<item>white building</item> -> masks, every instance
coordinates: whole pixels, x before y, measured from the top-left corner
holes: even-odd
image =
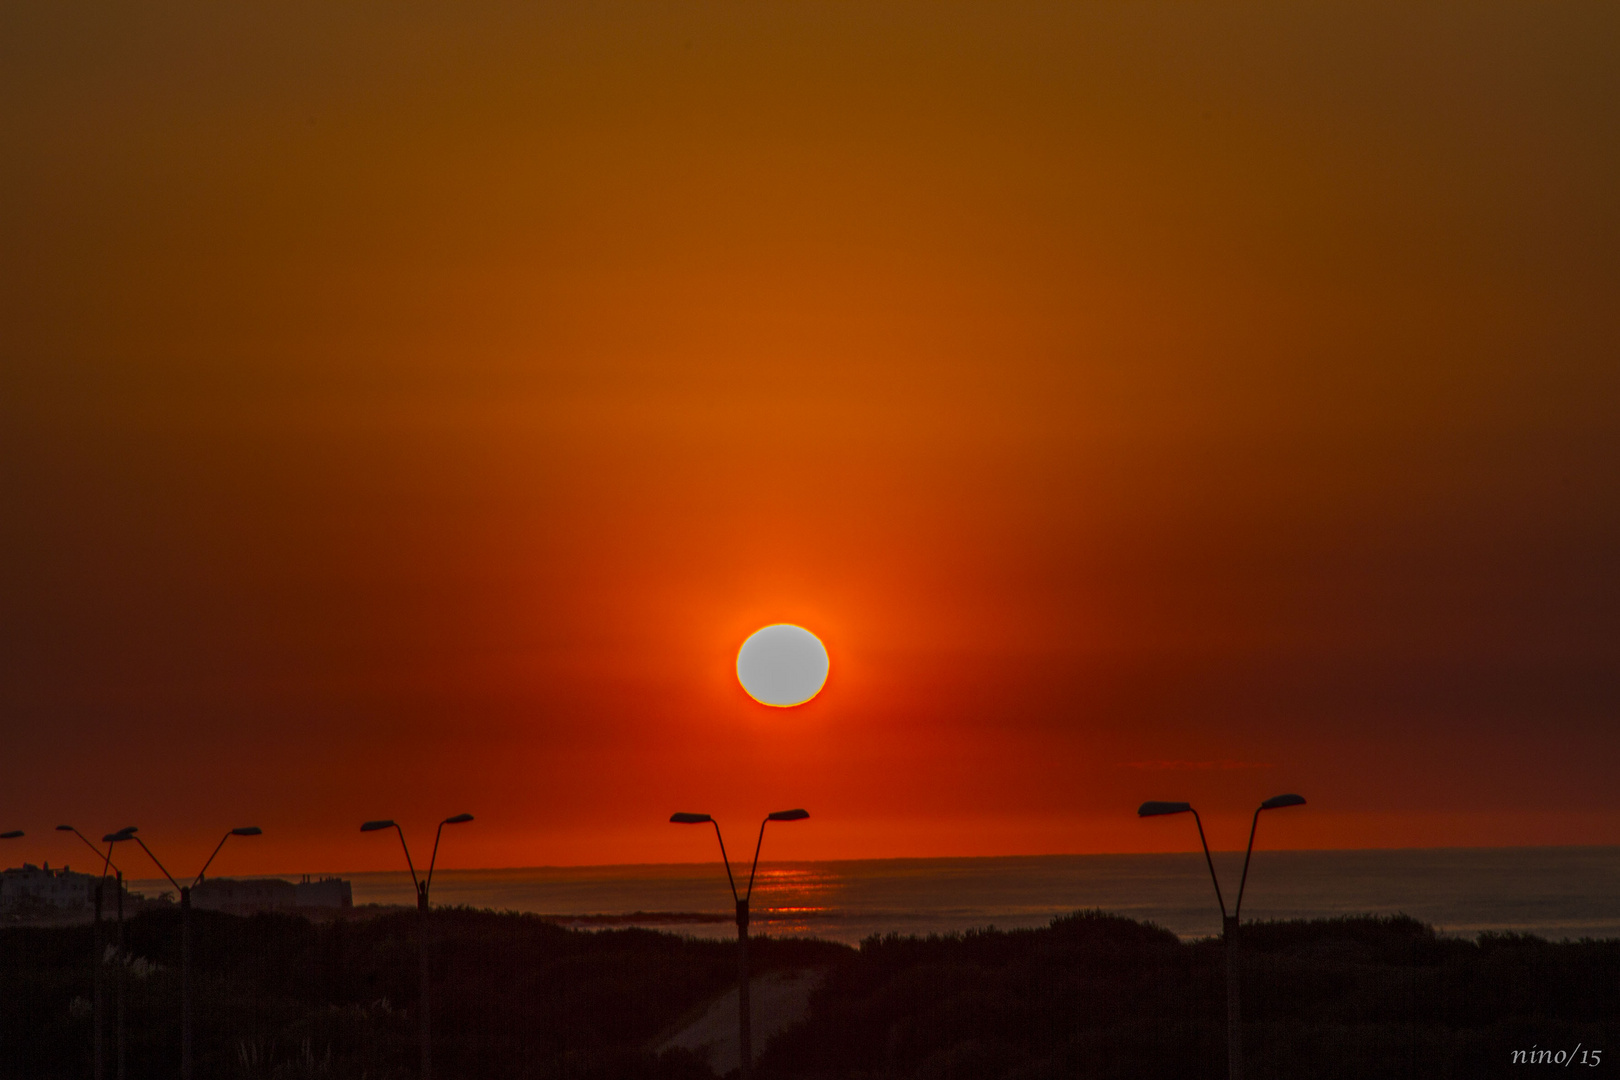
[[[78,910],[92,905],[99,876],[74,872],[65,866],[53,871],[46,862],[42,867],[24,863],[21,868],[9,868],[0,873],[0,908],[12,909],[27,906],[46,906],[63,910]],[[116,902],[112,886],[107,889],[107,901]]]

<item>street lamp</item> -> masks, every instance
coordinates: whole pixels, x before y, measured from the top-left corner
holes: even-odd
[[[121,870],[115,870],[116,924],[116,951],[117,963],[114,980],[115,998],[115,1080],[126,1080],[127,1051],[125,1013],[125,948],[123,908],[124,892]],[[110,858],[114,844],[130,838],[138,830],[133,825],[106,835],[103,840],[107,845],[101,881],[105,881],[108,868],[113,866]],[[104,966],[106,954],[104,949],[98,963]]]
[[[1228,1014],[1228,1048],[1229,1080],[1242,1080],[1242,1066],[1238,946],[1238,931],[1241,906],[1259,813],[1263,811],[1305,804],[1306,799],[1296,794],[1283,794],[1265,800],[1254,812],[1239,890],[1232,914],[1228,917],[1201,822],[1196,810],[1187,802],[1144,802],[1138,809],[1139,817],[1155,817],[1189,812],[1193,814],[1222,915],[1223,939],[1225,952]]]
[[[228,839],[233,836],[262,836],[262,829],[255,826],[232,828],[224,835],[191,884],[187,886],[180,885],[166,869],[140,837],[134,835],[137,831],[133,826],[103,839],[111,841],[133,839],[146,853],[162,873],[179,892],[182,923],[182,1017],[181,1080],[193,1080],[193,1031],[191,1001],[192,968],[191,953],[191,894],[193,889],[204,880],[207,869]]]
[[[122,941],[121,915],[122,911],[122,871],[110,861],[111,843],[106,854],[72,825],[63,824],[55,827],[57,831],[70,832],[76,836],[97,856],[104,856],[104,869],[95,887],[92,943],[94,963],[93,972],[93,996],[94,1080],[102,1080],[104,1073],[103,976],[104,959],[101,941],[101,931],[104,885],[107,867],[111,867],[118,874],[120,923],[119,934],[120,949]]]
[[[420,985],[419,994],[419,1034],[422,1080],[432,1080],[431,1047],[429,955],[429,893],[440,839],[444,825],[456,825],[474,821],[474,816],[467,812],[443,819],[438,826],[426,876],[418,881],[402,829],[392,818],[364,822],[360,828],[361,832],[372,832],[392,828],[398,833],[410,872],[416,897],[419,920]]]
[[[751,1020],[749,990],[748,935],[749,907],[765,826],[771,821],[788,822],[806,819],[810,816],[804,808],[769,813],[761,825],[746,893],[739,896],[718,823],[708,814],[677,812],[669,819],[671,823],[686,824],[710,823],[714,826],[735,904],[739,963],[739,1027],[740,1079],[747,1080],[751,1075]]]

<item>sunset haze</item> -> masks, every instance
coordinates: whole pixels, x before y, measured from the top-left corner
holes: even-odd
[[[1270,848],[1620,843],[1620,98],[1620,10],[1609,4],[806,3],[777,4],[9,5],[0,23],[0,713],[5,827],[27,829],[8,857],[80,862],[58,821],[98,834],[129,824],[190,867],[233,825],[262,825],[264,836],[226,849],[215,872],[393,869],[398,851],[357,826],[390,816],[415,837],[457,811],[477,816],[445,841],[443,865],[485,867],[711,860],[713,836],[666,824],[673,810],[706,812],[743,837],[767,811],[804,806],[812,819],[771,834],[769,859],[1189,850],[1192,829],[1134,816],[1143,799],[1194,801],[1219,848],[1240,847],[1260,799],[1298,790],[1310,805],[1266,820]],[[750,633],[784,622],[824,642],[831,674],[804,706],[767,708],[737,684],[737,650]]]

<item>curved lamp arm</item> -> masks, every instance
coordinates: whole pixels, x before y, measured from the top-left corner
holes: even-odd
[[[1198,830],[1206,861],[1217,896],[1218,904],[1222,910],[1223,926],[1226,918],[1226,911],[1222,895],[1201,821],[1196,810],[1191,810],[1194,817]]]
[[[119,839],[132,839],[139,844],[166,878],[170,881],[177,891],[189,891],[187,887],[181,886],[166,869],[142,839],[137,836],[131,834]]]
[[[1244,863],[1240,887],[1234,911],[1234,919],[1239,916],[1253,846],[1259,813],[1263,811],[1305,804],[1305,798],[1296,794],[1284,794],[1267,799],[1255,810],[1251,822],[1251,828]]]
[[[421,887],[414,870],[414,865],[411,858],[405,836],[401,827],[394,823],[394,828],[398,834],[407,862],[412,878],[414,887],[419,891]]]
[[[78,830],[70,825],[57,825],[55,831],[73,832],[94,854],[103,855],[102,851]],[[116,865],[110,862],[110,847],[104,865],[104,871],[103,876],[105,876],[105,866],[111,866],[113,870],[121,874],[121,870]]]
[[[421,884],[417,878],[402,828],[393,819],[381,819],[364,822],[360,828],[362,832],[371,832],[391,828],[395,829],[400,839],[412,880],[414,890],[420,899],[421,893]]]
[[[785,822],[801,820],[808,818],[808,812],[802,809],[772,812],[762,822],[756,843],[756,849],[751,869],[747,893],[743,899],[751,901],[751,895],[754,884],[764,832],[767,824],[773,821]]]
[[[462,813],[445,819],[439,823],[436,833],[428,870],[425,882],[424,889],[430,889],[436,860],[436,855],[442,833],[443,827],[448,824],[452,825],[466,823],[475,819],[471,813]]]
[[[192,884],[193,889],[202,882],[207,869],[222,848],[225,842],[232,836],[255,836],[263,834],[259,827],[240,827],[229,830],[223,837],[201,869]]]
[[[1172,815],[1189,812],[1193,814],[1200,838],[1201,844],[1220,908],[1224,927],[1227,917],[1224,902],[1200,817],[1189,802],[1147,801],[1138,808],[1138,815],[1142,818]]]
[[[722,855],[723,864],[726,870],[729,886],[733,894],[734,902],[741,903],[742,899],[738,894],[719,825],[709,814],[685,812],[676,812],[669,819],[670,823],[685,824],[695,824],[708,823],[713,825]]]
[[[750,900],[757,872],[757,866],[762,845],[763,834],[770,819],[768,817],[762,821],[756,842],[756,849],[751,867],[747,890],[744,898]]]
[[[722,854],[723,863],[727,872],[728,882],[735,901],[739,899],[735,881],[729,864],[729,860],[718,823],[711,819]]]

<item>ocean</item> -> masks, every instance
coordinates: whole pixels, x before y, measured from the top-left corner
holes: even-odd
[[[1187,939],[1218,934],[1221,920],[1202,853],[861,860],[761,864],[751,904],[751,933],[817,937],[854,944],[872,935],[949,933],[990,926],[1007,929],[1044,926],[1054,917],[1081,909],[1100,909],[1163,926]],[[1506,930],[1557,939],[1620,938],[1620,848],[1543,847],[1533,848],[1312,851],[1255,851],[1243,904],[1244,920],[1405,913],[1456,936]],[[577,927],[648,926],[701,937],[729,937],[735,933],[725,869],[717,863],[437,871],[431,892],[434,906],[460,906],[545,914]],[[356,904],[412,904],[410,878],[403,872],[349,872]],[[1243,852],[1214,854],[1229,910],[1237,892]],[[133,882],[132,888],[160,893],[160,882]]]

